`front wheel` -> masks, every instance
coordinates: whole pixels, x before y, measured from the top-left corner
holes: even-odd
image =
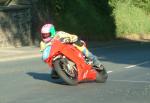
[[[103,65],[103,70],[98,70],[96,69],[97,74],[96,75],[96,82],[101,83],[105,83],[108,77],[108,74],[104,66]]]
[[[72,85],[77,85],[78,81],[77,83],[77,74],[76,67],[72,66],[68,66],[69,64],[68,62],[67,64],[67,59],[58,59],[54,61],[53,65],[55,69],[55,70],[57,73],[67,84]]]

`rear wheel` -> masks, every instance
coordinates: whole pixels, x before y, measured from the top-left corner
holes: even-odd
[[[106,81],[108,77],[107,71],[106,70],[104,66],[103,65],[103,70],[96,69],[97,72],[96,77],[96,82],[101,83],[107,82]]]
[[[68,62],[67,63],[67,59],[58,59],[56,60],[55,60],[53,64],[54,64],[55,71],[57,72],[57,73],[67,84],[72,85],[77,85],[78,81],[77,83],[77,74],[76,67],[74,66],[70,66]]]

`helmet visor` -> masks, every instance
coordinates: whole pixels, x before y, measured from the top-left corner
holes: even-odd
[[[42,33],[42,38],[45,39],[51,36],[50,33]]]

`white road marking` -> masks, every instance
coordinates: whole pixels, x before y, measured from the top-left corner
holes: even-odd
[[[108,81],[119,82],[123,82],[136,83],[146,83],[150,84],[150,81],[140,81],[128,80],[110,80]]]
[[[132,65],[125,67],[126,68],[132,68],[138,66],[136,65]]]
[[[112,73],[114,71],[107,71],[107,73]]]
[[[144,61],[146,62],[142,62],[135,65],[130,65],[126,67],[123,68],[131,68],[145,64],[150,63],[150,61]]]
[[[8,61],[19,60],[28,59],[37,57],[41,57],[41,54],[37,54],[33,55],[27,55],[23,56],[13,57],[7,58],[9,57],[1,59],[0,58],[0,62],[4,62]]]

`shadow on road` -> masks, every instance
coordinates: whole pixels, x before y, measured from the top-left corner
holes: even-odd
[[[52,79],[50,75],[51,74],[45,73],[39,73],[31,72],[27,72],[29,73],[25,73],[28,75],[34,78],[34,79],[46,81],[51,82],[56,84],[65,85],[69,85],[67,84],[61,79]],[[83,84],[88,83],[95,83],[95,81],[81,81],[83,82],[79,82]]]
[[[34,78],[34,79],[46,81],[51,82],[57,84],[66,85],[62,79],[52,79],[50,75],[51,74],[45,73],[39,73],[31,72],[27,72],[29,73],[25,73],[28,75]]]

